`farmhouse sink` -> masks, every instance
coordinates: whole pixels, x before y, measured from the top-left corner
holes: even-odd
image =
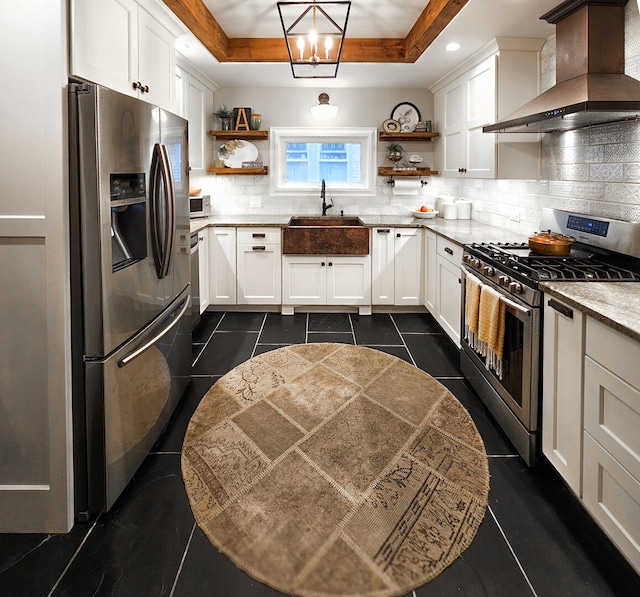
[[[283,254],[296,255],[367,255],[369,251],[369,228],[365,227],[359,218],[344,216],[340,217],[322,216],[293,216],[283,231]]]

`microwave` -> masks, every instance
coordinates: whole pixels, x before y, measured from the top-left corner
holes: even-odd
[[[190,218],[206,217],[208,214],[210,203],[210,195],[198,195],[189,197],[190,213]]]

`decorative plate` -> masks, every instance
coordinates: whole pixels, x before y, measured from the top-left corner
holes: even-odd
[[[388,119],[383,122],[383,128],[385,132],[392,133],[397,132],[401,132],[401,126],[399,122],[392,119]]]
[[[417,124],[421,119],[420,113],[417,107],[411,103],[407,102],[399,103],[392,111],[391,116],[392,119],[397,121],[400,125],[402,132],[410,132],[414,131]]]
[[[225,154],[221,153],[219,149],[218,153],[219,159],[223,161],[226,167],[235,168],[241,168],[243,162],[251,162],[255,161],[258,155],[258,151],[255,145],[250,142],[243,140],[232,140],[225,143],[221,146],[227,149],[227,153]]]
[[[434,210],[426,212],[422,212],[418,210],[412,210],[411,214],[415,215],[413,216],[419,218],[428,219],[435,218],[435,217],[439,212]]]

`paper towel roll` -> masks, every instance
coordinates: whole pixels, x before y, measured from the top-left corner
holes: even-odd
[[[392,195],[412,195],[414,196],[419,194],[419,191],[422,187],[421,183],[419,179],[403,180],[394,179],[394,184],[392,188]]]

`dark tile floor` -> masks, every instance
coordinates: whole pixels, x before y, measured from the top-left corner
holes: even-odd
[[[271,313],[207,313],[193,335],[193,380],[167,429],[111,511],[88,523],[78,523],[68,535],[0,535],[0,595],[9,597],[74,596],[276,597],[281,594],[253,580],[218,553],[194,523],[181,480],[180,451],[187,424],[201,397],[219,377],[251,356],[289,344],[309,342],[342,342],[374,347],[411,362],[444,383],[469,410],[485,442],[490,461],[491,483],[489,505],[483,522],[470,548],[448,569],[430,583],[416,590],[412,597],[449,596],[569,596],[592,597],[640,595],[640,580],[587,516],[555,474],[544,464],[531,471],[525,466],[463,378],[458,367],[458,351],[428,314],[377,314],[369,317],[344,314],[298,314],[286,317]]]

